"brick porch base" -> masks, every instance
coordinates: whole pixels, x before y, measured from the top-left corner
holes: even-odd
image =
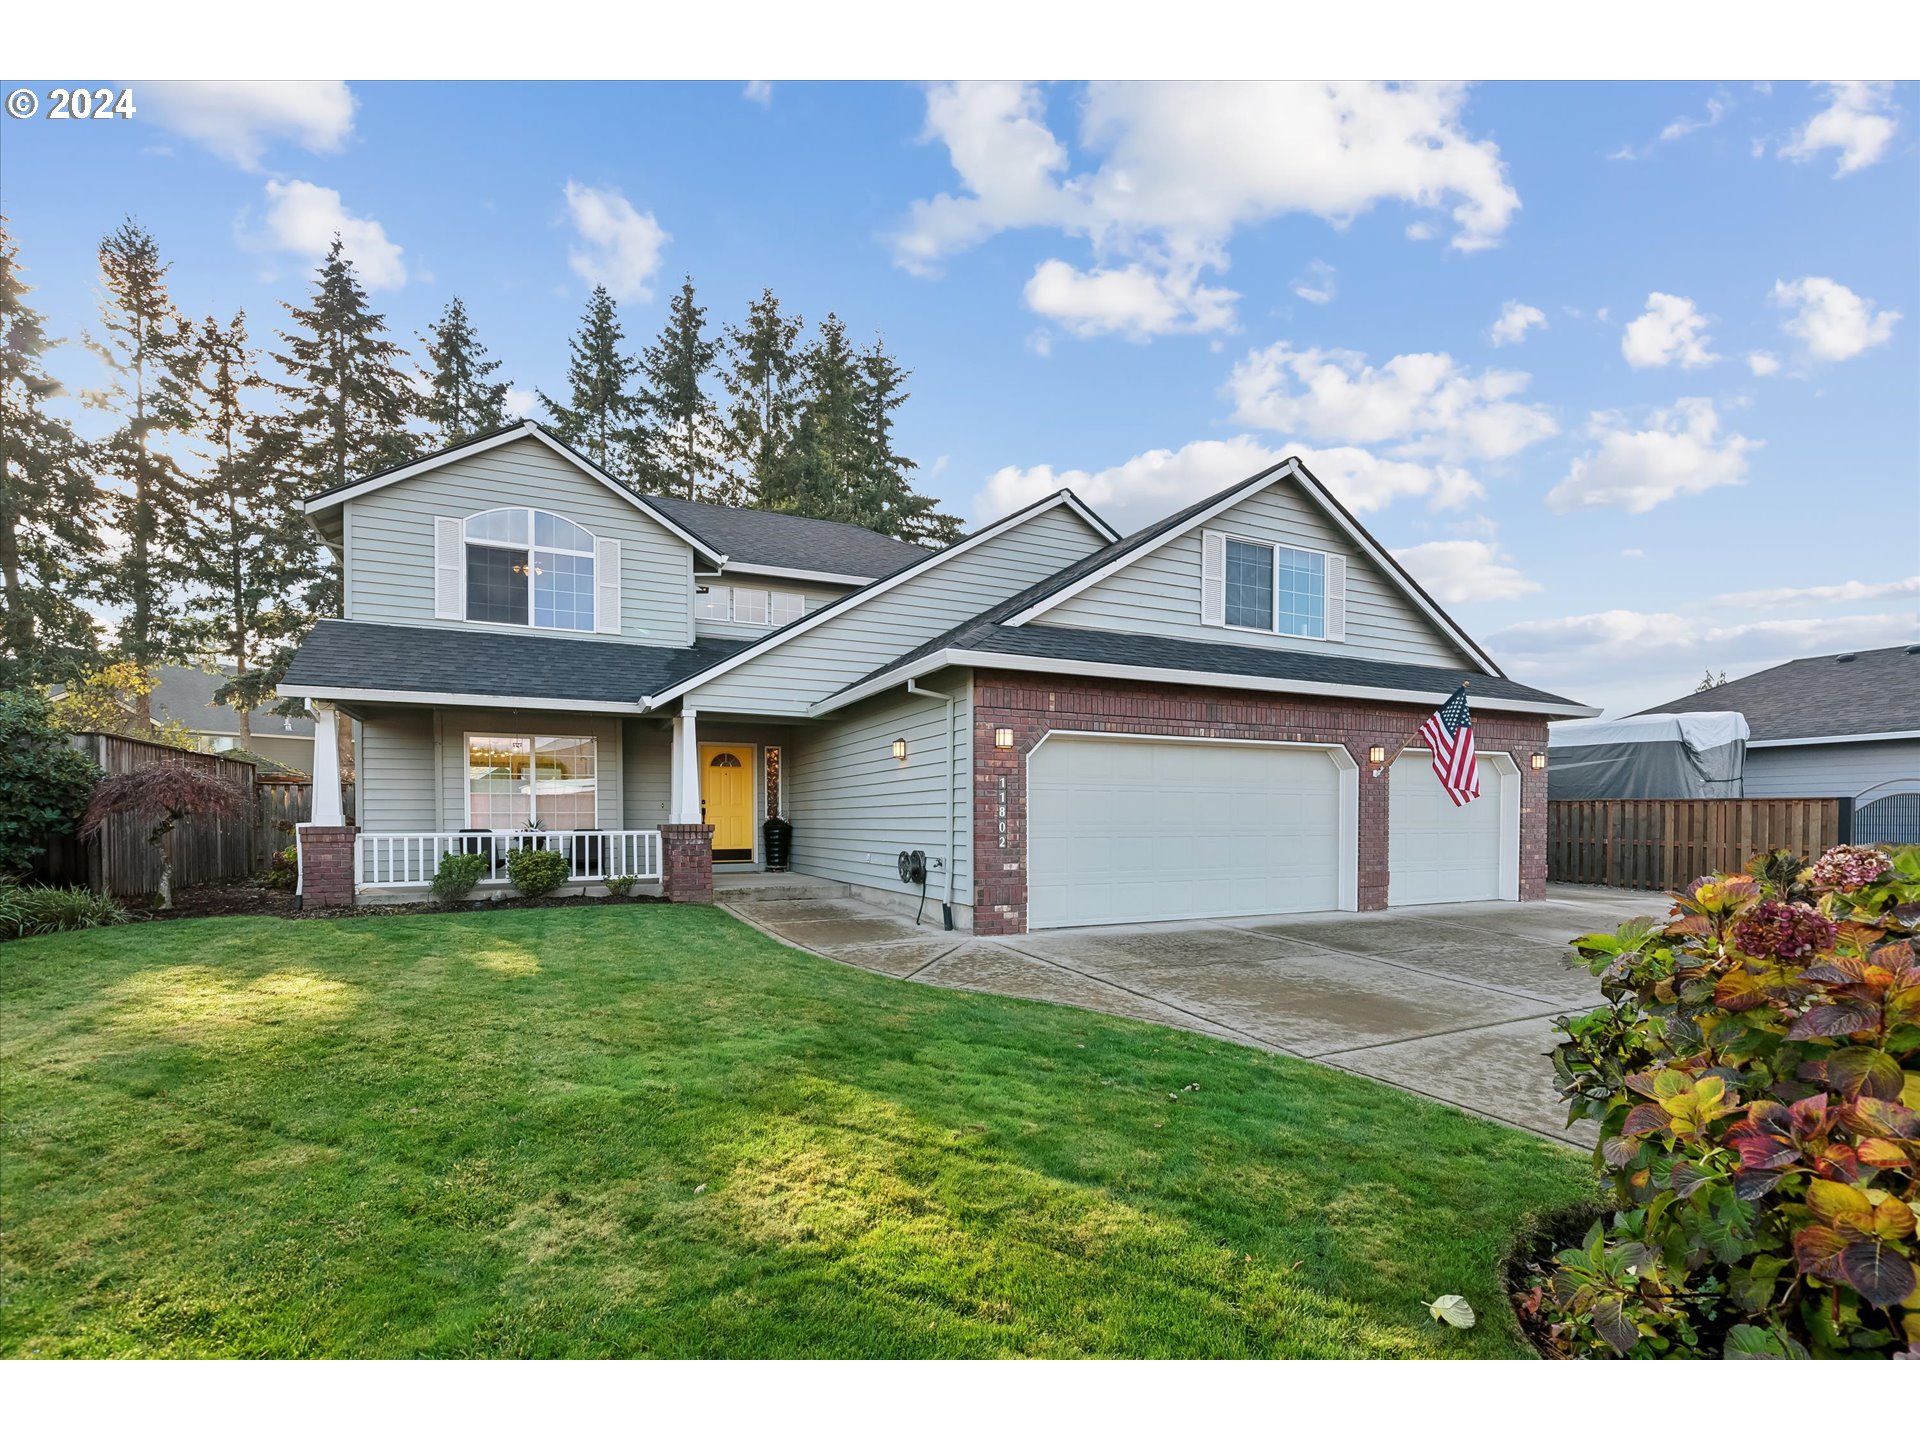
[[[302,907],[309,908],[352,906],[355,902],[354,869],[354,851],[357,828],[351,825],[331,826],[302,823],[295,828],[299,851]]]
[[[1384,910],[1388,893],[1389,771],[1374,776],[1368,748],[1380,744],[1390,758],[1431,714],[1434,707],[1274,695],[1235,690],[976,672],[974,690],[974,931],[983,935],[1024,933],[1027,927],[1026,822],[1027,756],[1049,731],[1288,741],[1343,745],[1359,766],[1358,903],[1361,910]],[[1523,900],[1543,899],[1546,876],[1546,774],[1530,769],[1530,755],[1547,747],[1546,719],[1485,710],[1474,714],[1475,745],[1480,752],[1506,751],[1517,765],[1520,788],[1520,895]],[[995,749],[994,731],[1011,729],[1012,748]]]
[[[662,839],[662,889],[668,900],[677,903],[711,903],[713,896],[712,847],[713,826],[708,824],[669,823],[659,826]]]

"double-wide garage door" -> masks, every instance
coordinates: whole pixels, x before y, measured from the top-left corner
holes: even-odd
[[[1055,736],[1033,751],[1028,770],[1028,924],[1033,928],[1337,909],[1349,837],[1343,841],[1339,773],[1328,751],[1271,746]]]

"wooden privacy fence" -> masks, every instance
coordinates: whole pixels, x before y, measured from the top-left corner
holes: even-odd
[[[259,777],[256,788],[258,820],[256,862],[263,868],[269,863],[273,853],[294,844],[294,826],[310,820],[312,813],[312,786],[309,780],[274,777]],[[348,783],[342,787],[343,809],[350,818],[354,813],[354,784]]]
[[[1807,859],[1848,838],[1851,802],[1832,798],[1555,801],[1548,806],[1548,874],[1549,880],[1657,890],[1672,890],[1709,871],[1739,871],[1754,854],[1782,848]]]

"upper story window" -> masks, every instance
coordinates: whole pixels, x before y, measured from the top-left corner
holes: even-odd
[[[1343,640],[1345,623],[1345,558],[1300,547],[1209,532],[1203,536],[1202,622],[1297,638]]]
[[[468,518],[464,525],[466,586],[465,613],[467,620],[587,632],[595,630],[595,536],[581,527],[551,512],[516,507],[491,510]]]
[[[785,625],[815,607],[814,603],[798,592],[719,585],[708,585],[697,590],[695,601],[696,618],[770,627]]]

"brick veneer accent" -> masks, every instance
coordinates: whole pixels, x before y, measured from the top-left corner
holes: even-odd
[[[357,826],[327,826],[304,823],[295,827],[299,849],[302,907],[352,906],[355,902],[354,871],[354,850]]]
[[[713,896],[712,865],[712,844],[713,826],[709,824],[671,823],[661,825],[663,892],[669,901],[677,903],[711,903]]]
[[[974,933],[983,935],[1024,933],[1026,929],[1026,759],[1050,730],[1344,744],[1359,768],[1358,902],[1360,910],[1383,910],[1387,905],[1389,773],[1374,777],[1367,750],[1377,743],[1392,757],[1436,707],[1275,695],[1239,690],[976,672],[974,688]],[[1474,714],[1475,745],[1480,752],[1507,751],[1518,769],[1520,788],[1520,895],[1523,900],[1543,899],[1546,874],[1546,774],[1531,770],[1530,755],[1547,747],[1545,718],[1479,710]],[[996,728],[1011,728],[1014,744],[1004,751],[993,746]]]

